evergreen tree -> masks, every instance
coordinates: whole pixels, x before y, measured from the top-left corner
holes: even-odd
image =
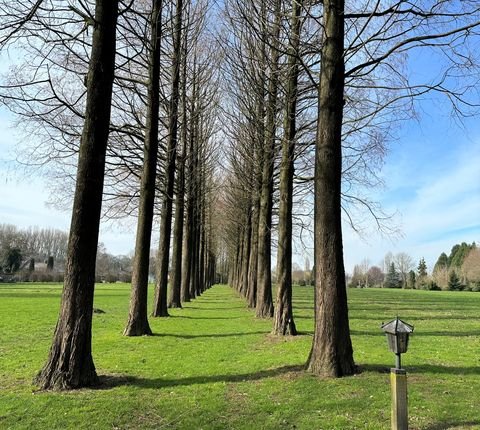
[[[460,282],[460,280],[455,270],[452,270],[450,273],[448,283],[448,290],[453,291],[460,291],[462,290],[462,286]]]
[[[475,247],[475,243],[469,245],[463,241],[459,246],[458,244],[453,247],[449,257],[448,256],[449,263],[449,267],[454,267],[459,268],[462,266],[463,262],[470,251],[472,249]]]
[[[1,263],[3,267],[3,270],[7,273],[14,273],[19,270],[22,262],[23,257],[22,253],[20,249],[15,247],[8,247],[4,250]]]
[[[425,285],[427,277],[428,276],[426,263],[423,257],[419,260],[419,264],[417,268],[417,276],[416,283],[418,288],[422,288]]]
[[[401,286],[401,281],[398,273],[395,267],[395,264],[392,262],[390,265],[388,272],[385,279],[384,287],[387,288],[400,288]]]
[[[443,252],[442,252],[437,261],[434,267],[434,272],[440,269],[444,269],[449,267],[449,259],[445,253]]]
[[[427,276],[427,268],[426,263],[423,257],[422,257],[419,262],[418,269],[417,267],[418,278],[422,278]]]
[[[400,288],[401,284],[400,277],[398,272],[393,262],[391,262],[388,269],[385,279],[384,286],[386,288]]]

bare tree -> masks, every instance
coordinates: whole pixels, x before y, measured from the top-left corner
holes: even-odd
[[[163,0],[154,0],[150,20],[151,24],[148,94],[143,166],[140,188],[140,198],[138,214],[134,264],[132,276],[132,286],[129,315],[124,335],[129,336],[139,336],[152,334],[148,321],[147,301],[148,295],[148,278],[151,237],[154,212],[154,207],[158,145],[160,98],[160,50]]]
[[[344,95],[344,39],[345,29],[343,0],[325,0],[324,5],[323,25],[324,29],[324,39],[322,49],[322,63],[319,90],[319,113],[317,129],[315,184],[315,330],[307,367],[311,372],[321,375],[335,377],[350,375],[355,371],[352,343],[350,337],[343,254],[341,223],[341,193],[342,153],[341,149]]]
[[[164,198],[162,206],[160,225],[160,238],[158,254],[157,282],[156,286],[153,313],[153,317],[163,317],[168,316],[167,303],[167,286],[168,282],[172,213],[172,204],[174,189],[176,156],[177,152],[178,112],[180,83],[181,53],[182,18],[183,10],[183,0],[177,0],[176,4],[174,38],[173,41],[174,46],[173,50],[172,67],[172,87],[170,99],[169,116],[169,134],[167,150],[166,180]]]
[[[407,279],[409,271],[416,267],[411,256],[404,252],[399,252],[394,257],[395,268],[396,267],[400,273],[402,284],[402,288],[406,288],[407,284]]]
[[[293,335],[297,334],[293,317],[292,294],[292,216],[293,194],[294,158],[296,126],[296,112],[298,85],[299,63],[298,57],[299,53],[301,21],[302,1],[292,0],[290,48],[289,46],[288,55],[287,88],[286,100],[287,106],[285,111],[284,128],[284,135],[282,141],[282,158],[280,170],[280,192],[278,234],[277,275],[277,295],[275,307],[273,333],[284,335],[288,334]]]
[[[115,55],[115,42],[118,1],[97,0],[95,10],[94,27],[87,85],[87,99],[84,125],[79,155],[77,180],[70,232],[65,278],[59,317],[47,362],[36,378],[36,382],[44,389],[68,389],[94,385],[98,380],[91,352],[91,336],[96,255],[101,209],[105,160],[109,127]]]

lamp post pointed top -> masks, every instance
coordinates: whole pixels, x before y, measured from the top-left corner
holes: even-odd
[[[414,327],[402,320],[398,316],[389,322],[382,324],[381,329],[386,333],[389,349],[396,354],[396,368],[401,370],[400,354],[407,352],[408,346],[409,335],[414,331]]]

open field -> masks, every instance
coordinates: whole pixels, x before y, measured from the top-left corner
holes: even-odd
[[[94,315],[93,349],[96,366],[103,383],[98,389],[85,389],[74,392],[37,392],[31,381],[45,361],[58,311],[61,286],[40,284],[0,284],[0,429],[7,429],[264,429],[389,429],[390,400],[388,368],[394,363],[394,356],[388,350],[379,325],[397,315],[416,326],[408,352],[402,358],[409,375],[410,429],[480,429],[480,294],[362,289],[349,291],[351,327],[356,362],[361,366],[361,372],[353,377],[331,380],[317,378],[301,370],[310,349],[313,323],[313,288],[300,286],[294,290],[295,318],[301,335],[292,339],[281,339],[270,336],[271,321],[257,319],[231,289],[225,286],[216,286],[180,310],[171,310],[171,318],[150,320],[156,336],[129,339],[121,336],[128,310],[129,286],[124,284],[98,285],[94,305],[107,313]]]

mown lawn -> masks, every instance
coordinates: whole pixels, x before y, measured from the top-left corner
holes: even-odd
[[[150,320],[155,337],[126,338],[121,335],[128,311],[129,285],[98,285],[94,305],[106,313],[94,315],[93,351],[98,373],[102,378],[102,387],[69,392],[37,392],[31,380],[45,362],[58,312],[61,286],[41,284],[0,285],[0,429],[297,429],[390,429],[390,400],[388,368],[394,363],[394,355],[388,352],[380,324],[398,315],[415,326],[408,353],[402,358],[409,375],[409,412],[411,429],[480,429],[480,294],[362,289],[349,291],[351,327],[356,361],[362,370],[356,376],[334,380],[317,378],[303,371],[312,340],[313,288],[299,286],[294,292],[296,322],[301,335],[292,339],[281,339],[270,336],[271,321],[256,320],[253,314],[228,286],[216,286],[180,310],[171,310],[171,318]]]

